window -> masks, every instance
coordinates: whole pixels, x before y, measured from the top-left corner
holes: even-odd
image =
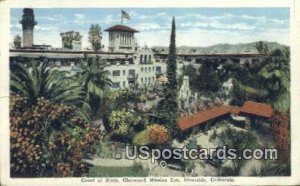
[[[126,71],[124,69],[123,71],[123,76],[127,75],[126,74]]]
[[[141,78],[141,83],[143,83],[143,78]]]
[[[124,80],[123,82],[123,86],[125,89],[126,84]]]
[[[143,67],[141,67],[141,72],[143,72]]]
[[[151,55],[149,55],[149,60],[151,63]]]
[[[151,80],[149,76],[148,79],[148,84],[150,84]]]
[[[143,59],[143,55],[140,55],[140,63],[144,62],[142,61]]]
[[[147,60],[147,55],[145,55],[144,57],[144,61],[146,64]]]
[[[155,81],[155,77],[152,77],[152,81],[154,82]]]
[[[155,69],[153,65],[152,70],[153,72]]]
[[[160,71],[162,71],[160,66],[157,66],[156,69],[156,73],[158,74],[163,73]]]
[[[147,74],[147,67],[145,67],[145,71]]]
[[[114,75],[112,76],[120,76],[120,70],[114,70],[112,74]]]
[[[134,69],[130,69],[129,72],[129,76],[135,77],[135,70]]]
[[[113,82],[112,85],[113,88],[120,88],[120,82]]]
[[[148,67],[148,71],[151,72],[151,67]]]

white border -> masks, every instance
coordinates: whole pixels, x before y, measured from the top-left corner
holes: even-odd
[[[232,177],[236,181],[230,184],[237,185],[300,185],[299,170],[300,160],[298,155],[300,152],[299,136],[300,132],[299,119],[300,88],[298,80],[300,79],[300,62],[299,58],[300,50],[300,0],[295,0],[291,1],[285,0],[206,0],[202,1],[190,0],[162,0],[158,1],[152,0],[110,0],[112,1],[80,0],[75,1],[69,0],[20,0],[0,1],[0,74],[1,78],[0,89],[0,116],[1,120],[0,124],[1,166],[1,177],[0,184],[7,185],[102,185],[96,183],[82,183],[80,178],[51,178],[11,179],[9,176],[9,113],[8,105],[9,85],[9,56],[9,32],[10,8],[21,8],[25,7],[40,8],[77,7],[81,8],[96,7],[109,7],[114,8],[118,7],[122,8],[127,7],[176,7],[180,8],[187,7],[290,7],[291,25],[290,33],[291,59],[291,72],[292,76],[291,83],[291,130],[292,141],[291,145],[292,155],[291,161],[292,171],[292,177]],[[226,185],[231,183],[221,182],[207,182],[202,185]],[[103,185],[132,185],[136,183],[123,183],[113,184],[104,182]],[[202,183],[193,183],[189,182],[181,185],[199,185]],[[143,185],[162,185],[158,183],[143,183]],[[168,183],[163,183],[163,185],[176,185],[170,182]],[[204,178],[210,179],[209,176]]]

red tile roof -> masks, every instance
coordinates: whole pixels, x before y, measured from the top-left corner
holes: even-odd
[[[225,105],[221,105],[223,106],[215,107],[214,107],[208,110],[199,112],[193,115],[180,118],[178,121],[178,125],[181,130],[185,130],[194,126],[197,125],[201,124],[210,120],[227,114],[230,113],[231,109],[231,106]]]
[[[120,31],[131,32],[135,32],[133,33],[138,32],[140,32],[136,30],[127,26],[121,25],[115,25],[111,27],[106,29],[105,31]]]
[[[267,104],[255,102],[250,101],[246,101],[248,102],[245,102],[240,111],[242,113],[250,114],[264,117],[269,118],[272,116],[273,112],[273,110],[271,106]]]
[[[224,105],[216,107],[214,107],[208,110],[199,112],[190,116],[181,117],[178,121],[177,123],[179,127],[181,130],[185,130],[195,126],[203,124],[208,121],[231,113],[236,114],[244,113],[249,114],[255,115],[263,117],[269,118],[273,115],[273,110],[271,106],[266,104],[255,102],[247,101],[243,106],[243,107],[232,106],[228,105]]]

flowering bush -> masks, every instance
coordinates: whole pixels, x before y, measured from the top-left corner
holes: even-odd
[[[149,137],[152,144],[164,144],[168,142],[169,138],[168,130],[163,126],[156,124],[154,124],[147,127]]]
[[[10,149],[11,159],[11,176],[16,177],[30,177],[53,176],[80,176],[88,171],[88,167],[82,160],[85,155],[91,151],[91,147],[96,140],[100,138],[100,132],[98,128],[92,127],[84,120],[75,114],[75,108],[61,104],[55,104],[50,101],[43,98],[38,98],[36,105],[29,105],[26,98],[18,95],[14,95],[10,97],[10,137],[11,145]]]
[[[278,151],[278,158],[281,162],[285,162],[288,161],[290,155],[289,150],[289,145],[290,147],[289,140],[289,124],[290,120],[289,117],[290,117],[288,113],[275,113],[272,118],[272,130],[274,137],[276,147]]]
[[[134,129],[132,128],[137,122],[138,118],[137,118],[130,112],[125,109],[120,110],[114,111],[113,111],[109,119],[111,126],[113,130],[112,131],[114,135],[122,136],[126,136]]]

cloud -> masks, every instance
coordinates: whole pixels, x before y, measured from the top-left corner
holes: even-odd
[[[144,20],[149,18],[150,17],[143,14],[138,13],[135,11],[130,11],[128,12],[131,19]]]
[[[38,31],[50,32],[54,32],[59,30],[59,28],[52,26],[41,26],[37,25],[33,28]]]
[[[170,28],[166,26],[162,26],[157,23],[140,23],[133,25],[133,29],[134,28],[140,31],[155,30],[161,30]]]
[[[52,21],[56,21],[60,20],[60,22],[63,18],[64,19],[66,18],[61,14],[55,14],[51,16],[38,16],[38,15],[34,18],[37,20],[41,20]]]
[[[75,14],[74,17],[78,19],[84,19],[85,17],[85,15],[81,14]]]
[[[158,16],[164,16],[168,14],[165,12],[161,12],[156,15]]]
[[[240,17],[247,20],[251,20],[256,21],[256,23],[262,24],[263,23],[267,23],[271,24],[269,23],[282,24],[288,24],[289,22],[289,20],[287,19],[281,19],[269,18],[265,16],[255,16],[247,15],[243,15]]]
[[[231,44],[242,43],[255,42],[261,40],[273,42],[275,41],[282,44],[289,45],[289,33],[288,29],[270,29],[263,32],[259,32],[254,34],[250,33],[253,31],[239,32],[234,32],[231,30],[208,30],[196,28],[193,28],[185,30],[177,30],[176,35],[176,46],[209,46],[221,43],[227,43]],[[170,34],[170,30],[154,30],[142,32],[136,35],[139,44],[143,46],[145,42],[149,46],[168,46],[170,41],[169,42]]]
[[[74,14],[75,19],[74,19],[73,23],[81,25],[86,23],[85,15],[81,14]]]
[[[18,23],[14,23],[16,24],[10,24],[10,29],[21,30],[22,30],[22,25]]]
[[[244,31],[248,31],[256,29],[256,27],[255,26],[244,23],[238,23],[226,24],[219,21],[203,22],[199,21],[195,21],[193,22],[187,22],[181,23],[180,22],[179,27],[186,29],[195,28],[199,28],[211,30],[230,30],[239,31],[237,30]]]
[[[108,25],[112,24],[114,21],[115,20],[113,15],[107,15],[104,20],[103,22]]]

